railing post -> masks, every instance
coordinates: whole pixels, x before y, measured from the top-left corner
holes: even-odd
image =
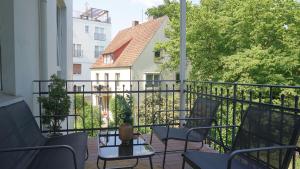
[[[236,125],[236,112],[237,96],[237,87],[238,83],[236,82],[234,82],[233,85],[234,85],[233,88],[233,125]],[[234,139],[235,135],[235,128],[233,128],[232,133],[232,142],[233,144],[235,137]]]
[[[180,0],[180,109],[183,110],[185,109],[185,105],[186,101],[184,93],[185,93],[185,84],[186,66],[186,0]],[[186,112],[182,111],[180,113],[180,118],[184,118],[185,117],[185,113]],[[182,126],[184,122],[182,120],[180,123],[181,127]]]
[[[39,103],[39,117],[40,115],[39,120],[40,130],[42,133],[43,130],[42,121],[41,117],[42,119],[42,106],[40,102]],[[39,97],[41,97],[41,81],[38,81],[39,88],[38,86],[39,90]]]

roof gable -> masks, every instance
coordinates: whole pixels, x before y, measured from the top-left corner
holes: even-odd
[[[92,65],[92,69],[110,67],[127,67],[132,66],[134,62],[139,56],[158,30],[162,25],[167,18],[168,17],[160,17],[162,18],[155,19],[120,31],[107,47],[100,58]],[[104,64],[103,59],[103,55],[107,54],[112,54],[116,56],[112,64]]]

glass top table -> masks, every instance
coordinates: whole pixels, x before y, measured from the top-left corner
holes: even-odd
[[[98,152],[97,167],[100,169],[99,165],[98,164],[99,160],[103,160],[104,162],[103,168],[105,169],[106,167],[106,161],[118,160],[135,159],[136,159],[136,163],[132,166],[121,167],[124,168],[134,168],[138,163],[138,159],[141,158],[149,158],[150,164],[151,169],[153,168],[152,163],[152,157],[155,153],[155,152],[151,145],[147,143],[141,134],[137,133],[134,134],[134,139],[127,145],[123,145],[121,140],[119,139],[119,135],[117,131],[113,131],[111,130],[104,132],[100,132],[98,136]]]

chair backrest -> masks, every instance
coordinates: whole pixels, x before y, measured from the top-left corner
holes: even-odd
[[[193,107],[193,108],[190,113],[189,118],[199,118],[203,117],[204,118],[209,118],[206,120],[191,120],[186,123],[185,127],[189,128],[203,126],[211,126],[213,122],[216,118],[216,116],[220,102],[219,104],[219,101],[210,99],[210,98],[199,96],[195,101]],[[203,129],[201,130],[197,130],[195,131],[199,133],[203,136],[206,137],[206,136],[208,133],[209,129]]]
[[[29,108],[25,102],[21,100],[21,102],[16,103],[6,106],[0,108],[0,149],[23,147],[37,146],[44,145],[46,140],[42,135],[36,122]],[[38,152],[36,151],[30,151],[24,152],[18,151],[20,152],[6,153],[0,153],[0,163],[1,169],[27,168],[30,163]]]
[[[250,105],[245,115],[239,130],[236,137],[233,147],[234,150],[275,146],[286,145],[296,145],[299,135],[300,117],[293,112],[277,108],[277,109],[271,107],[266,105],[259,104],[255,105]],[[257,153],[249,153],[242,156],[243,161],[249,165],[258,166],[275,169],[287,169],[291,159],[293,151],[291,150],[284,150],[280,151],[278,150],[276,151],[263,152]]]

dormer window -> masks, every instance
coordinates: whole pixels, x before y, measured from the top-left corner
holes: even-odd
[[[112,54],[107,54],[109,55],[104,55],[104,64],[112,64],[113,63],[113,59]]]

